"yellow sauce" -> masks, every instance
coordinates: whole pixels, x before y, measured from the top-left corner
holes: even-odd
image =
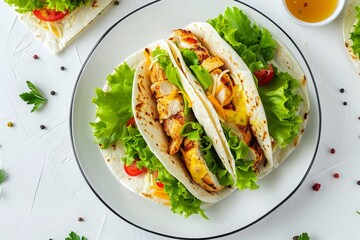
[[[313,23],[322,21],[329,17],[335,10],[338,4],[338,0],[285,0],[287,6],[292,15],[297,18],[305,22]]]
[[[239,86],[235,86],[233,89],[233,97],[234,95],[233,102],[232,102],[235,107],[236,111],[228,109],[225,110],[226,114],[226,118],[228,122],[239,125],[244,126],[248,125],[248,116],[246,106],[246,97],[244,93],[240,90]]]

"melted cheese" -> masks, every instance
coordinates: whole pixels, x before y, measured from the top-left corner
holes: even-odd
[[[246,97],[244,93],[240,90],[239,86],[235,86],[233,89],[233,100],[232,102],[236,110],[236,111],[229,109],[225,109],[226,117],[227,121],[238,125],[243,125],[243,126],[248,124],[248,116],[246,108]]]
[[[198,183],[202,182],[202,178],[206,175],[208,171],[206,166],[204,165],[204,161],[198,157],[197,153],[195,153],[193,152],[198,150],[195,148],[192,149],[186,152],[182,149],[180,149],[183,155],[186,160],[185,161],[188,169],[194,181],[194,182]]]

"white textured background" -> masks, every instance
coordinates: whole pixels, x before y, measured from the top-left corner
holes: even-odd
[[[135,228],[117,217],[106,208],[91,191],[80,173],[71,148],[69,132],[69,110],[72,91],[81,66],[89,52],[106,29],[123,16],[150,1],[142,0],[121,0],[119,6],[113,6],[95,22],[60,55],[54,56],[45,49],[17,19],[15,14],[4,2],[0,1],[0,166],[9,174],[7,181],[0,186],[0,239],[64,239],[71,230],[90,239],[164,239]],[[307,231],[313,239],[351,240],[360,238],[360,215],[355,212],[360,210],[360,187],[356,183],[360,178],[360,86],[360,80],[346,54],[342,38],[342,14],[330,25],[320,28],[307,28],[297,25],[289,20],[282,9],[280,1],[258,0],[246,0],[247,3],[259,9],[281,26],[295,41],[303,52],[311,67],[317,84],[321,100],[323,124],[320,146],[315,162],[304,184],[286,203],[260,222],[239,233],[229,236],[223,239],[291,239],[293,236]],[[26,80],[30,80],[43,91],[48,99],[47,105],[42,111],[30,113],[31,107],[27,105],[17,96],[21,93],[27,91]],[[319,182],[323,185],[319,192],[312,191],[311,187],[314,182]],[[340,172],[340,178],[335,180],[332,176],[334,172]],[[14,123],[14,127],[10,128],[5,125],[10,121]],[[330,148],[336,148],[336,154],[329,154]],[[36,53],[41,59],[35,60],[31,57]],[[340,94],[339,88],[344,88],[346,93]],[[66,71],[60,71],[60,66],[66,66]],[[56,91],[56,95],[50,96],[50,90]],[[77,220],[79,216],[84,218],[83,223]],[[41,124],[47,127],[43,130],[39,129]],[[348,105],[343,107],[343,101],[347,101]]]

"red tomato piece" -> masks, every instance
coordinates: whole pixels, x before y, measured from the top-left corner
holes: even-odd
[[[258,80],[258,85],[261,86],[262,86],[266,85],[270,83],[274,76],[274,72],[273,68],[271,64],[268,65],[269,69],[263,69],[255,71],[254,74]]]
[[[146,172],[148,170],[145,168],[139,169],[137,165],[137,160],[135,160],[129,165],[127,167],[125,163],[124,165],[124,169],[126,173],[130,176],[137,176],[141,174]]]
[[[134,117],[132,117],[127,121],[126,126],[126,127],[130,126],[135,127],[136,125],[136,123]]]
[[[41,9],[39,9],[33,10],[33,14],[39,19],[45,21],[53,22],[54,21],[58,21],[64,18],[68,13],[68,11],[67,10],[63,12],[45,8]]]
[[[156,184],[159,188],[163,188],[164,186],[164,184],[162,182],[158,181],[155,182]],[[154,174],[155,180],[158,176],[158,171],[155,171]]]
[[[165,185],[161,182],[157,181],[156,184],[159,188],[163,188],[164,186]]]

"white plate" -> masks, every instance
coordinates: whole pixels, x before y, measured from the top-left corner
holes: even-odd
[[[227,235],[245,228],[262,219],[288,199],[298,188],[304,180],[313,163],[319,142],[321,119],[319,100],[312,74],[306,61],[298,48],[285,32],[263,14],[240,2],[227,0],[182,0],[166,0],[155,2],[138,9],[119,21],[104,34],[90,54],[80,73],[73,96],[70,120],[73,147],[80,168],[88,184],[103,203],[117,215],[127,222],[147,231],[164,236],[180,238],[209,238]],[[232,195],[224,200],[206,209],[206,213],[210,220],[205,220],[198,216],[192,216],[186,219],[181,216],[173,214],[169,209],[142,198],[132,193],[121,185],[112,174],[105,163],[97,146],[94,142],[93,132],[88,122],[94,122],[96,105],[92,104],[92,100],[95,96],[95,88],[103,86],[109,73],[130,54],[155,40],[168,37],[172,29],[183,27],[192,21],[203,21],[216,17],[225,10],[226,6],[236,6],[242,10],[259,25],[265,27],[288,48],[301,65],[308,80],[308,89],[311,107],[311,112],[303,139],[298,147],[284,163],[267,177],[259,182],[260,189],[253,191],[237,191]]]

